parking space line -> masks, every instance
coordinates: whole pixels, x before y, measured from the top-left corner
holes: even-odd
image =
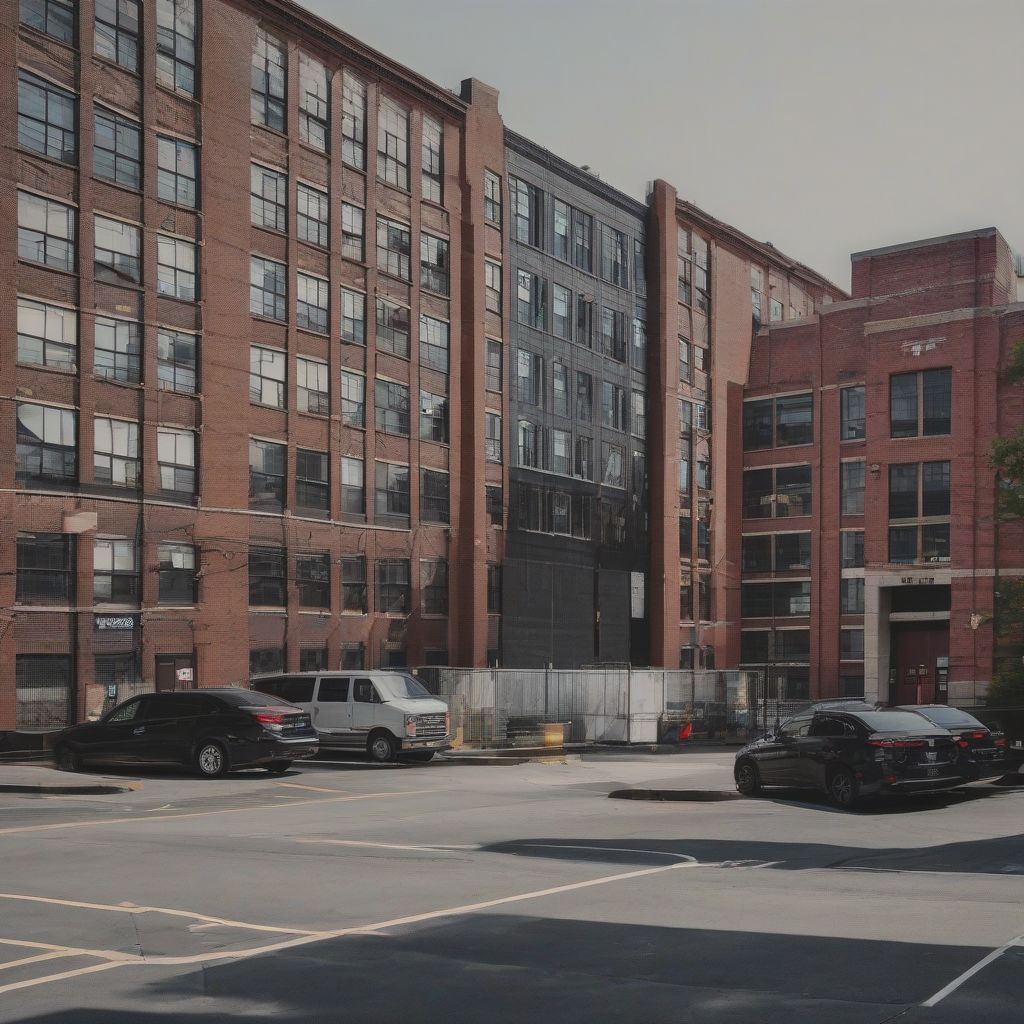
[[[270,811],[313,804],[358,801],[373,799],[420,795],[435,793],[437,789],[406,791],[380,792],[315,799],[294,800],[286,804],[236,807],[185,813],[181,814],[145,815],[134,817],[106,818],[48,824],[0,828],[0,836],[63,830],[106,825],[126,824],[150,821],[167,821],[257,811],[266,813]]]
[[[38,962],[53,959],[66,957],[72,955],[63,951],[51,951],[11,961],[0,963],[0,971],[5,970]]]
[[[90,909],[118,913],[136,914],[152,913],[185,918],[210,924],[251,930],[291,934],[314,934],[313,930],[255,924],[175,909],[149,906],[131,905],[110,905],[20,894],[0,893],[0,900],[10,900],[40,903],[78,909]]]
[[[1021,945],[1024,940],[1024,935],[1020,935],[994,950],[921,1004],[925,1007],[933,1007],[955,991],[971,978],[996,960],[1013,947]]]
[[[60,981],[88,974],[109,970],[113,968],[124,966],[127,961],[109,961],[38,978],[29,979],[0,986],[0,994],[44,984]]]
[[[335,845],[387,849],[406,851],[422,851],[426,852],[441,851],[457,851],[480,850],[479,844],[465,844],[411,845],[339,839],[317,838],[297,838],[296,842],[301,844],[324,845]]]
[[[319,787],[289,782],[279,781],[274,785],[285,787],[318,792],[339,794],[340,793],[346,793],[351,791],[332,788]]]

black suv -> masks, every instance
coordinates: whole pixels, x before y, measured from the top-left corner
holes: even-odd
[[[56,762],[62,769],[76,771],[85,764],[162,765],[191,767],[204,777],[218,777],[233,769],[262,766],[275,773],[287,770],[294,759],[311,757],[318,752],[318,737],[306,712],[278,698],[239,688],[209,689],[153,693],[137,696],[115,707],[100,720],[72,726],[58,734],[53,745]]]
[[[957,745],[960,765],[963,774],[973,780],[997,778],[1009,772],[1007,740],[1002,732],[994,732],[973,716],[958,708],[945,705],[913,705],[903,706],[898,710],[912,711],[922,716],[934,724],[950,731]]]
[[[775,732],[749,744],[737,752],[734,773],[737,789],[746,796],[756,794],[764,786],[814,789],[826,794],[841,808],[853,807],[859,797],[882,794],[928,792],[954,788],[966,781],[958,766],[958,749],[950,732],[909,711],[878,709],[865,702],[820,702],[782,724]]]

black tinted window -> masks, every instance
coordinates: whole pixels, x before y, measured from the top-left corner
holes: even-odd
[[[293,703],[307,703],[312,702],[315,679],[311,678],[279,678],[271,680],[260,680],[258,684],[262,693],[268,694]],[[259,692],[252,695],[259,697]]]
[[[375,703],[382,703],[381,699],[372,683],[369,679],[356,679],[354,685],[353,700],[358,702]]]
[[[811,718],[807,717],[790,720],[782,725],[779,731],[779,735],[790,737],[806,736],[809,731],[811,723]]]
[[[114,710],[107,716],[106,721],[113,722],[130,721],[140,717],[139,713],[141,708],[142,698],[138,698],[127,702]]]
[[[348,700],[349,678],[324,678],[320,680],[318,695],[318,700],[324,702],[344,702]]]
[[[899,711],[880,711],[872,712],[858,713],[857,718],[866,724],[868,728],[875,732],[903,732],[907,733],[934,732],[937,727],[931,722],[916,713]]]
[[[857,734],[852,724],[842,719],[829,716],[818,716],[813,721],[809,735],[823,737],[848,737]]]
[[[210,705],[208,701],[196,697],[185,695],[168,695],[150,697],[145,710],[144,717],[148,719],[177,718],[193,718],[208,713]]]
[[[285,698],[257,691],[244,690],[239,688],[217,692],[216,697],[231,707],[279,706]]]

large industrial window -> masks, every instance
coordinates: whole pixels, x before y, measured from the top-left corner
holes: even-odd
[[[951,430],[952,371],[948,368],[893,375],[890,379],[890,417],[891,437],[896,438],[948,435]]]
[[[865,502],[865,461],[845,461],[840,464],[840,502],[842,515],[863,515]]]
[[[182,239],[161,235],[157,235],[157,289],[159,294],[189,302],[195,301],[197,294],[197,248],[194,242]]]
[[[809,464],[785,467],[745,470],[743,476],[743,517],[749,519],[780,518],[807,515],[811,512],[811,469]]]
[[[256,40],[251,69],[251,119],[254,124],[263,125],[279,132],[286,132],[286,76],[287,60],[285,48],[281,41],[260,27],[256,31]]]
[[[367,592],[366,563],[365,557],[361,555],[345,556],[341,559],[342,597],[342,611],[347,613],[366,614],[368,609]]]
[[[286,447],[282,444],[250,438],[249,449],[249,507],[255,510],[273,512],[281,512],[284,506],[285,490]]]
[[[410,430],[409,414],[410,410],[409,386],[403,384],[378,378],[375,383],[375,407],[376,429],[381,432],[408,437]]]
[[[629,286],[628,261],[628,240],[626,234],[601,223],[601,275],[604,280],[624,288]]]
[[[287,356],[283,351],[257,346],[250,346],[250,373],[249,396],[251,403],[279,408],[285,408],[285,385]]]
[[[296,357],[296,368],[297,401],[299,411],[325,416],[330,414],[329,402],[328,365],[326,361],[305,357]]]
[[[197,207],[197,195],[198,159],[196,146],[179,139],[157,136],[157,195],[160,200],[191,208]]]
[[[255,163],[250,166],[250,208],[251,222],[254,226],[282,232],[287,230],[287,174]]]
[[[538,187],[514,177],[508,176],[513,238],[541,249],[544,243],[544,227],[543,222],[544,194]]]
[[[488,411],[485,415],[485,457],[488,462],[501,464],[502,460],[502,419],[500,414]]]
[[[158,350],[157,373],[158,384],[161,389],[186,394],[194,394],[197,389],[198,361],[197,356],[198,338],[194,335],[161,327],[157,333]]]
[[[342,515],[363,517],[365,513],[365,489],[364,464],[362,458],[342,457],[341,461]]]
[[[138,322],[105,316],[96,316],[94,323],[94,371],[97,378],[125,383],[138,383],[141,378],[141,352],[142,346],[141,327]]]
[[[377,221],[377,262],[379,270],[405,281],[411,281],[410,255],[411,249],[411,236],[410,229],[407,225],[378,216]]]
[[[299,239],[324,248],[329,246],[329,199],[326,192],[312,186],[299,182],[297,186],[297,228]],[[362,235],[362,229],[360,224],[360,244]]]
[[[357,262],[363,262],[365,258],[365,212],[363,208],[347,203],[342,203],[342,256]]]
[[[298,554],[296,558],[295,574],[300,607],[325,609],[330,607],[330,556],[326,554]]]
[[[20,483],[46,480],[70,482],[77,478],[77,414],[70,410],[21,402],[17,404],[16,449],[16,480]]]
[[[249,606],[283,607],[287,604],[286,557],[285,549],[278,547],[255,547],[249,547],[248,560],[249,590]]]
[[[378,132],[377,177],[382,181],[407,191],[409,190],[409,113],[403,106],[386,96],[381,96],[378,113]]]
[[[375,299],[376,317],[376,344],[378,349],[406,358],[409,356],[410,311],[408,307],[390,301],[379,295]]]
[[[75,539],[74,535],[42,533],[19,533],[17,537],[17,558],[16,599],[19,604],[69,605],[74,603],[76,576]]]
[[[426,522],[446,523],[450,522],[450,502],[449,473],[421,468],[420,475],[420,519]]]
[[[95,214],[94,225],[95,246],[94,253],[96,280],[114,285],[141,284],[141,232],[138,226]]]
[[[419,436],[421,440],[433,441],[447,444],[449,439],[448,426],[448,402],[445,396],[436,394],[420,389]]]
[[[328,456],[326,452],[297,448],[296,453],[295,471],[296,477],[296,489],[295,496],[296,506],[304,510],[326,513],[330,510],[330,495],[328,469]]]
[[[366,322],[366,294],[342,288],[341,293],[342,300],[341,321],[341,337],[342,341],[361,345],[365,345]]]
[[[196,558],[195,549],[192,545],[166,542],[158,544],[158,569],[159,579],[158,600],[160,604],[171,605],[193,605],[196,600]]]
[[[196,436],[194,431],[161,427],[157,431],[158,468],[160,479],[160,490],[189,497],[196,493],[195,467],[196,463]]]
[[[134,543],[126,539],[97,537],[94,543],[93,597],[97,603],[123,604],[137,604],[139,597],[139,581],[137,551]]]
[[[283,322],[287,319],[287,268],[285,264],[253,255],[250,259],[250,312],[254,315]]]
[[[296,327],[322,334],[328,334],[328,319],[329,315],[328,304],[329,283],[326,279],[299,272],[296,276]]]
[[[330,97],[329,82],[326,69],[320,62],[301,51],[299,57],[299,140],[322,152],[329,151]]]
[[[77,159],[76,126],[76,96],[21,69],[18,73],[18,146],[73,166]]]
[[[377,559],[375,566],[376,611],[391,614],[408,614],[411,610],[410,562],[406,559]]]
[[[422,124],[422,198],[440,204],[443,197],[443,125],[434,119],[425,115]]]
[[[20,296],[17,301],[18,314],[17,321],[17,361],[22,364],[46,366],[50,368],[73,371],[77,364],[77,314],[75,310]]]
[[[94,174],[98,177],[134,189],[139,189],[141,185],[141,128],[139,123],[115,112],[96,106],[94,110],[95,126],[94,151]]]
[[[157,27],[156,46],[156,73],[158,82],[191,95],[196,95],[195,70],[197,65],[195,48],[196,34],[195,30],[196,8],[195,0],[156,0]]]
[[[107,417],[94,417],[94,476],[96,483],[117,487],[138,488],[141,484],[141,465],[139,451],[139,435],[138,422],[118,420]]]
[[[486,220],[501,227],[502,218],[501,211],[502,207],[501,188],[501,177],[490,170],[484,169],[484,216]]]
[[[341,376],[341,384],[342,420],[345,425],[362,429],[365,425],[365,377],[361,374],[343,369]]]
[[[542,330],[546,328],[547,282],[537,275],[520,269],[517,273],[517,317],[520,323]]]
[[[75,4],[67,0],[20,0],[20,19],[21,23],[53,37],[65,43],[73,44],[75,36]]]
[[[380,522],[392,521],[400,525],[407,525],[410,512],[410,474],[408,465],[379,462],[375,463],[375,515]]]
[[[747,401],[744,403],[743,446],[745,451],[808,444],[813,441],[813,397],[810,393]]]
[[[865,390],[864,385],[840,389],[840,441],[860,440],[865,438],[866,411],[865,406]]]
[[[421,231],[420,242],[420,284],[423,289],[447,296],[449,292],[449,241]]]
[[[342,158],[344,163],[362,170],[365,166],[366,98],[366,85],[348,72],[343,72]]]

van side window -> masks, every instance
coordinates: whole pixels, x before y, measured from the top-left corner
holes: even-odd
[[[319,702],[346,702],[348,698],[349,678],[321,678],[319,685],[318,698]]]
[[[294,703],[312,703],[315,678],[291,678],[283,677],[270,680],[259,680],[254,689],[260,692]]]
[[[373,703],[382,703],[381,699],[372,683],[369,679],[361,678],[355,680],[354,687],[353,698],[356,702]]]

